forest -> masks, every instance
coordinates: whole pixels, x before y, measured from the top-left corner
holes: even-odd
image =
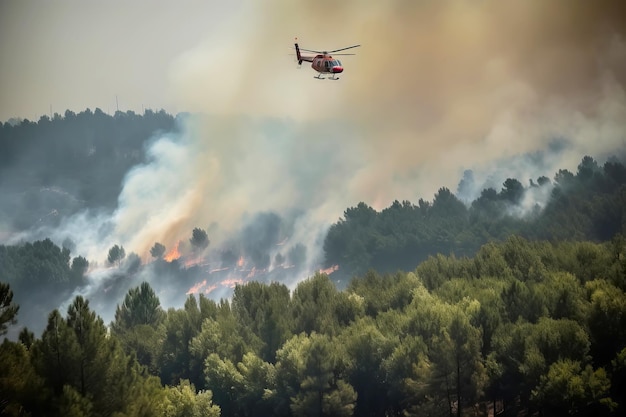
[[[40,337],[23,328],[17,341],[5,340],[0,347],[1,384],[3,415],[116,416],[198,416],[329,415],[344,416],[405,415],[485,415],[489,413],[559,415],[623,415],[626,398],[626,242],[619,234],[608,243],[530,241],[518,236],[482,246],[474,257],[434,256],[421,263],[414,271],[381,274],[371,270],[352,279],[345,290],[338,290],[326,274],[317,274],[299,283],[292,293],[284,284],[252,282],[236,286],[231,300],[213,301],[202,294],[188,296],[183,308],[165,310],[148,282],[132,289],[118,302],[114,320],[106,325],[83,297],[77,296],[65,312],[53,310]],[[8,284],[2,284],[2,332],[19,320],[19,306],[11,302],[12,294]]]
[[[0,203],[0,237],[4,229],[23,230],[44,224],[57,225],[63,217],[86,208],[110,209],[116,206],[123,178],[130,168],[144,159],[143,148],[157,132],[177,132],[179,127],[175,118],[164,111],[145,110],[143,116],[130,111],[108,115],[98,108],[77,113],[68,110],[62,115],[43,116],[36,122],[28,120],[0,123],[0,186],[4,196]]]
[[[364,273],[370,268],[391,273],[397,269],[412,270],[420,262],[437,253],[473,256],[483,244],[493,241],[501,241],[513,234],[532,240],[588,240],[596,242],[608,241],[617,233],[624,233],[626,226],[626,166],[617,159],[609,160],[601,167],[591,156],[584,156],[575,173],[562,169],[555,173],[553,181],[543,175],[525,187],[518,179],[507,178],[499,191],[493,188],[483,189],[478,197],[467,205],[445,187],[440,188],[432,202],[420,199],[417,205],[407,201],[397,202],[379,212],[364,203],[346,210],[342,219],[330,227],[324,243],[327,266],[338,264],[343,267],[339,272],[346,277]]]
[[[136,253],[125,254],[123,242],[110,248],[108,259],[113,276],[95,300],[77,294],[90,283],[90,263],[72,241],[57,242],[47,239],[0,246],[0,335],[18,334],[0,344],[0,415],[17,416],[322,416],[587,415],[622,416],[626,408],[626,167],[617,156],[600,165],[590,156],[583,157],[576,172],[561,169],[550,179],[542,175],[528,185],[509,177],[499,190],[486,187],[474,201],[464,201],[442,186],[431,201],[397,202],[379,212],[365,203],[346,209],[342,218],[330,226],[324,241],[324,267],[332,267],[329,273],[313,273],[291,289],[283,283],[294,270],[282,267],[235,286],[230,298],[212,299],[202,293],[185,295],[179,307],[164,308],[155,288],[187,288],[207,275],[203,268],[164,258],[165,246],[156,241],[151,251],[153,259],[144,264]],[[175,132],[177,119],[163,112],[105,114],[97,110],[0,126],[0,184],[10,197],[0,203],[0,231],[26,230],[42,223],[59,224],[64,217],[88,207],[114,207],[124,173],[144,157],[142,151],[155,131]],[[278,216],[267,214],[262,240],[257,229],[245,236],[260,243],[221,253],[221,263],[232,265],[244,254],[260,266],[269,262],[268,245],[275,245],[282,225]],[[190,246],[205,248],[210,243],[206,231],[198,227],[190,233]],[[96,311],[97,302],[116,306],[113,320],[107,324]],[[285,254],[276,264],[304,262],[301,248]],[[20,323],[42,320],[36,332]],[[458,187],[467,186],[468,176]]]

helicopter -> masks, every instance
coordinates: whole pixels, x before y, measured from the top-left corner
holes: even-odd
[[[313,77],[319,79],[325,79],[321,76],[324,74],[328,74],[333,75],[327,79],[338,80],[337,74],[343,73],[343,67],[340,61],[329,54],[362,46],[360,45],[355,45],[339,49],[328,51],[318,51],[301,48],[299,46],[296,38],[295,46],[298,63],[300,66],[303,61],[312,62],[311,67],[318,72],[318,75]],[[301,54],[301,51],[317,54],[314,56],[306,56]],[[354,54],[348,53],[346,54],[335,54],[338,55],[356,55]]]

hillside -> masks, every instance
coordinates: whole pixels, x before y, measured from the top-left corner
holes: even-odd
[[[614,416],[623,414],[626,364],[626,256],[623,236],[604,244],[585,242],[533,242],[514,236],[501,243],[482,246],[475,257],[461,259],[439,255],[421,263],[415,271],[383,275],[371,271],[350,281],[346,290],[338,291],[326,274],[318,274],[298,284],[292,293],[284,284],[251,282],[235,287],[232,300],[212,301],[202,294],[188,296],[183,308],[164,309],[149,283],[143,283],[111,301],[118,304],[108,337],[105,324],[81,295],[75,298],[65,312],[53,310],[40,337],[23,328],[17,342],[5,341],[0,347],[0,381],[4,412],[13,415],[18,410],[47,415],[67,415],[69,408],[99,416],[115,412],[130,413],[138,407],[153,415],[202,407],[221,416],[299,416],[304,408],[334,415],[444,415],[460,406],[464,414],[527,413]]]
[[[1,334],[11,336],[0,347],[0,402],[3,414],[90,415],[182,415],[190,411],[217,416],[300,415],[305,411],[336,415],[428,415],[504,413],[510,415],[537,413],[610,416],[623,414],[626,336],[626,271],[624,233],[626,198],[626,168],[617,157],[600,164],[585,155],[574,173],[562,168],[550,179],[541,175],[527,185],[508,177],[500,190],[485,187],[474,200],[464,201],[442,186],[431,201],[397,201],[379,212],[363,202],[352,208],[322,236],[325,273],[315,271],[309,247],[294,238],[297,219],[271,212],[256,213],[226,241],[212,243],[216,227],[196,227],[172,247],[153,241],[149,259],[124,249],[125,241],[115,243],[98,259],[88,259],[81,245],[67,238],[60,243],[49,238],[0,245]],[[2,143],[12,155],[1,164],[0,177],[14,199],[3,200],[4,226],[10,233],[62,229],[67,219],[86,211],[113,211],[126,174],[140,164],[155,128],[143,126],[142,120],[172,129],[173,118],[162,113],[104,115],[99,111],[2,127]],[[102,126],[118,126],[124,140],[107,152],[105,130],[89,127],[76,137],[96,137],[86,151],[82,142],[62,139],[63,125],[71,132],[82,119],[107,121]],[[40,139],[50,133],[62,151]],[[44,164],[46,151],[55,163]],[[106,221],[98,232],[107,237]],[[74,159],[65,156],[80,148]]]
[[[324,242],[326,266],[338,264],[343,277],[362,274],[370,267],[379,271],[412,270],[420,262],[436,254],[463,256],[473,256],[483,244],[493,241],[501,241],[513,234],[533,240],[561,241],[568,240],[608,241],[617,234],[626,232],[626,167],[617,159],[608,161],[600,167],[592,157],[584,156],[575,173],[562,169],[555,173],[554,178],[540,177],[525,187],[519,179],[507,179],[500,190],[492,188],[482,189],[480,196],[467,205],[447,188],[440,188],[432,202],[420,199],[417,205],[407,201],[395,203],[379,212],[364,203],[346,210],[342,219],[332,225]]]

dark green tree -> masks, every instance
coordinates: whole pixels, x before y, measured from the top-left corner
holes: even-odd
[[[303,332],[308,334],[315,332],[331,335],[336,334],[338,322],[335,312],[337,290],[326,274],[317,273],[316,275],[304,281],[300,282],[294,291],[292,296],[291,307],[294,324],[293,332],[296,334]]]
[[[34,344],[33,350],[38,372],[46,381],[46,385],[57,395],[61,394],[64,385],[72,383],[74,373],[77,365],[73,358],[78,349],[75,336],[58,310],[54,310],[49,316],[47,326],[42,335],[41,339]]]
[[[32,346],[35,341],[35,337],[34,333],[30,331],[27,327],[24,327],[20,332],[18,336],[18,340],[28,349]]]
[[[19,305],[12,303],[13,293],[10,288],[10,285],[7,283],[0,282],[0,336],[5,335],[8,330],[8,326],[17,323],[16,317],[19,310]]]
[[[111,327],[115,330],[126,330],[138,325],[149,325],[155,327],[159,325],[163,321],[165,314],[161,307],[159,298],[151,287],[147,282],[143,282],[137,287],[130,289],[126,295],[123,303],[117,306],[115,316],[115,320]]]
[[[597,365],[606,366],[626,345],[626,297],[621,290],[604,280],[593,280],[584,285],[591,303],[586,318],[591,344],[591,351]]]
[[[162,244],[158,242],[156,242],[152,248],[151,247],[150,252],[151,256],[157,259],[161,259],[165,253],[166,249],[166,247]]]
[[[385,415],[391,408],[388,394],[396,376],[389,378],[390,373],[383,365],[391,355],[397,343],[381,333],[371,318],[366,318],[357,321],[345,329],[340,338],[342,344],[346,349],[347,354],[350,359],[346,370],[347,380],[357,392],[357,400],[355,406],[355,416],[368,416]],[[400,377],[398,381],[404,379]]]
[[[245,354],[241,361],[237,365],[237,369],[245,381],[242,394],[239,398],[240,406],[243,411],[242,415],[251,416],[264,416],[273,414],[276,407],[275,399],[271,391],[275,389],[276,379],[276,373],[274,365],[263,360],[253,353],[250,352]]]
[[[532,400],[545,415],[596,416],[609,416],[618,406],[609,396],[610,380],[602,367],[594,371],[590,364],[583,368],[578,361],[562,360],[551,364],[547,373],[541,376],[539,384],[532,394]]]
[[[250,329],[263,343],[260,355],[261,359],[274,363],[276,350],[291,336],[292,323],[289,312],[290,297],[289,290],[285,285],[276,283],[268,285],[256,282],[251,282],[244,285],[237,285],[234,290],[232,301],[232,312],[241,325]]]
[[[192,236],[189,240],[191,244],[194,251],[201,252],[209,246],[210,242],[207,233],[202,229],[198,228],[194,228],[192,232]]]
[[[83,397],[89,394],[96,396],[101,393],[104,389],[102,376],[106,374],[108,354],[106,350],[106,339],[107,331],[101,318],[97,317],[94,311],[90,310],[88,301],[79,295],[69,307],[66,322],[68,327],[73,333],[76,343],[73,358],[76,367],[71,379],[72,384]]]
[[[121,266],[121,261],[125,258],[126,254],[124,249],[123,246],[118,246],[117,244],[110,248],[108,255],[107,260],[110,265],[118,264],[118,267]]]
[[[206,380],[206,386],[213,393],[216,404],[218,404],[221,410],[221,415],[228,417],[240,415],[242,404],[238,399],[243,395],[246,382],[241,374],[233,363],[228,359],[221,359],[216,353],[212,353],[206,358],[204,372]]]
[[[70,283],[74,286],[80,286],[85,284],[85,275],[89,267],[89,263],[85,257],[78,256],[73,258],[71,266],[71,272]]]
[[[230,312],[230,307],[226,301],[217,308],[205,298],[201,296],[199,304],[194,295],[189,295],[185,302],[184,308],[178,310],[171,308],[167,311],[163,325],[165,333],[161,344],[161,349],[158,360],[158,365],[162,382],[171,385],[176,384],[179,379],[187,379],[199,389],[204,389],[203,362],[207,353],[199,348],[195,348],[196,356],[193,352],[195,343],[191,341],[203,331],[203,324],[210,320],[216,321],[212,316],[218,317],[220,313],[234,321]],[[230,335],[235,338],[241,337],[235,327],[225,330],[225,334]],[[241,345],[236,347],[241,350]]]
[[[163,417],[218,417],[221,415],[219,406],[213,404],[213,396],[211,391],[204,391],[196,392],[195,387],[186,380],[181,380],[178,385],[165,387],[165,403],[163,413]]]
[[[313,333],[309,336],[302,334],[287,341],[277,354],[276,376],[277,384],[277,403],[279,408],[288,405],[293,415],[314,416],[349,416],[353,415],[357,394],[345,378],[345,370],[347,359],[346,354],[339,344],[335,343],[326,335]]]
[[[50,401],[50,388],[36,371],[32,364],[31,351],[22,343],[11,342],[6,339],[0,344],[0,415],[5,416],[36,415],[45,415]]]
[[[503,188],[500,194],[501,198],[511,204],[515,205],[520,203],[524,195],[525,190],[522,184],[516,179],[508,178],[503,184]]]

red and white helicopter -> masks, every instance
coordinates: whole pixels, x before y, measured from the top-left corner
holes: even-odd
[[[332,75],[328,79],[338,80],[337,74],[343,73],[343,67],[340,61],[329,54],[362,46],[360,45],[355,45],[339,49],[328,51],[318,51],[301,48],[299,46],[296,38],[295,46],[298,63],[300,66],[303,61],[312,62],[311,67],[318,72],[318,75],[313,78],[323,79],[322,75],[327,74]],[[310,56],[302,55],[300,51],[315,53],[315,56]],[[346,54],[335,54],[338,55],[356,55],[354,54],[348,53]]]

